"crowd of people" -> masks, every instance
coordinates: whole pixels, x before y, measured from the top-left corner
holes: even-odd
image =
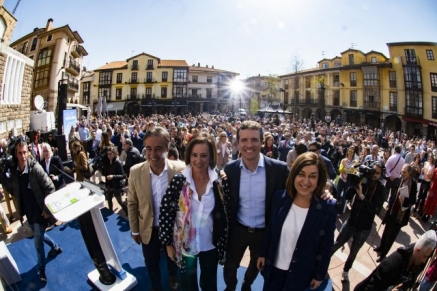
[[[434,141],[421,137],[411,137],[395,131],[345,123],[338,118],[331,123],[310,119],[290,120],[285,118],[248,116],[243,120],[229,121],[225,115],[203,115],[194,116],[157,115],[132,117],[118,116],[83,119],[68,132],[68,146],[74,166],[66,169],[56,155],[59,146],[50,139],[43,142],[38,134],[26,146],[26,153],[14,151],[14,159],[37,169],[47,177],[45,185],[35,185],[33,201],[65,186],[62,170],[74,175],[79,182],[89,178],[96,184],[104,184],[108,208],[113,210],[113,196],[128,218],[132,237],[141,247],[153,290],[162,290],[159,252],[162,248],[167,255],[170,290],[217,290],[217,264],[222,264],[226,290],[237,290],[237,270],[247,248],[250,252],[250,261],[243,278],[241,290],[249,290],[260,271],[264,279],[264,290],[300,290],[318,288],[326,277],[331,256],[352,238],[352,242],[342,275],[342,281],[349,282],[349,272],[359,251],[368,238],[377,215],[383,215],[384,229],[379,246],[375,248],[379,265],[372,274],[357,286],[355,290],[384,290],[392,286],[405,290],[413,286],[436,247],[436,231],[427,232],[415,243],[389,253],[401,229],[412,219],[427,221],[434,215],[437,205],[437,172],[435,168],[437,149]],[[31,210],[23,194],[25,166],[19,167],[14,188],[3,187],[3,192],[14,197],[19,218],[26,214],[29,224],[46,226],[53,223],[50,215],[40,203]],[[430,290],[437,277],[437,265],[434,255],[420,290]],[[43,233],[35,239],[35,246],[49,243],[54,257],[63,251]],[[40,247],[36,247],[41,280],[46,281]],[[337,218],[345,212],[347,217],[335,239],[334,235]],[[399,277],[388,270],[393,263],[398,265]],[[37,211],[43,214],[44,221],[31,220]],[[386,211],[382,211],[384,202],[388,202]],[[197,272],[198,263],[200,267],[199,282]],[[407,257],[407,263],[398,263]],[[2,225],[9,225],[2,219]]]

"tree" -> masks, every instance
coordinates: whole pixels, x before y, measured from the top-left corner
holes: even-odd
[[[295,74],[302,70],[304,65],[304,61],[301,57],[296,51],[294,55],[292,55],[290,63],[288,69],[287,67],[287,72]]]
[[[256,114],[258,112],[259,108],[259,103],[258,96],[254,95],[252,95],[250,105],[250,110],[251,114]]]
[[[261,90],[262,88],[261,95],[265,101],[266,100],[268,104],[270,104],[274,102],[281,102],[281,98],[279,90],[279,80],[276,75],[271,75],[271,74],[267,77],[265,77],[261,84]]]

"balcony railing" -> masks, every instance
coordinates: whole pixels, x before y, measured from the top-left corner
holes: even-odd
[[[131,66],[131,70],[138,70],[139,68],[138,64],[134,64]]]
[[[122,83],[122,79],[117,79],[116,82],[117,84]]]
[[[364,101],[363,108],[366,109],[375,109],[379,110],[380,108],[380,102],[378,101]]]
[[[152,99],[152,94],[146,94],[145,97],[145,99]]]
[[[189,97],[187,98],[201,98],[201,94],[197,94],[193,95],[191,94],[187,96]]]
[[[73,49],[71,50],[71,54],[75,57],[80,57],[82,56],[82,52],[79,46],[80,45],[75,45]]]
[[[357,101],[350,101],[350,107],[357,107]]]
[[[167,82],[168,79],[167,78],[163,78],[162,81],[163,82]]]
[[[138,94],[128,94],[126,99],[129,100],[135,100],[133,101],[138,100]]]
[[[153,65],[147,65],[146,68],[146,70],[153,70],[154,69]]]
[[[423,109],[420,107],[416,107],[409,106],[405,107],[405,114],[414,117],[423,118]]]
[[[397,112],[397,104],[392,104],[394,105],[390,105],[389,108],[390,111],[394,111]]]
[[[80,73],[80,67],[77,63],[70,61],[69,64],[69,68],[70,68],[75,71],[75,72]]]
[[[72,81],[68,81],[68,88],[78,91],[76,90],[79,90],[79,84],[76,82]]]
[[[420,63],[418,57],[408,57],[408,58],[404,56],[400,58],[402,58],[402,61],[403,65],[420,65]]]
[[[153,82],[152,78],[145,78],[144,81],[144,83],[152,83]]]
[[[307,99],[299,99],[297,104],[304,105],[315,105],[319,104],[319,99],[309,98],[305,98]]]
[[[132,84],[138,84],[138,79],[129,79],[129,83]]]

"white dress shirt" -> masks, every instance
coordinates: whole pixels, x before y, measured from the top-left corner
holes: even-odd
[[[164,170],[158,175],[154,174],[151,168],[150,167],[150,172],[152,188],[153,198],[154,216],[154,220],[153,225],[155,226],[159,226],[159,218],[161,202],[166,190],[167,190],[168,184],[168,169],[167,162],[165,162]]]

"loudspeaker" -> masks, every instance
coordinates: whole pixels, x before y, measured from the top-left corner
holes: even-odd
[[[29,141],[30,143],[34,141],[34,138],[36,134],[36,131],[32,130],[27,132],[26,133],[27,137],[28,135]]]
[[[63,161],[67,161],[67,145],[65,137],[65,135],[56,135],[55,137],[58,147],[58,155],[61,159]]]
[[[67,91],[68,85],[66,84],[58,84],[58,99],[57,101],[58,105],[57,120],[57,124],[58,134],[60,135],[62,134],[63,120],[63,111],[67,109]]]

